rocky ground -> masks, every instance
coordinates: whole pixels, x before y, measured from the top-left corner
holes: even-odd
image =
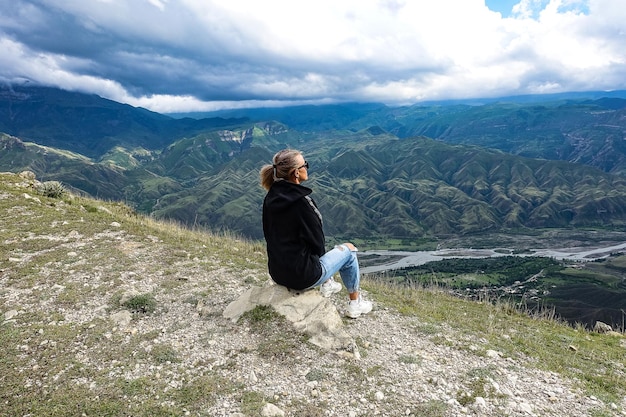
[[[152,415],[259,416],[626,416],[626,400],[608,404],[583,392],[577,382],[537,368],[530,355],[505,355],[490,346],[486,339],[412,316],[401,315],[393,307],[376,301],[373,313],[355,320],[343,319],[344,328],[358,346],[359,357],[317,347],[283,321],[271,317],[264,322],[245,318],[235,322],[221,316],[226,307],[253,285],[262,285],[267,279],[260,253],[247,253],[233,245],[226,256],[213,247],[192,242],[170,243],[157,235],[114,217],[101,217],[97,226],[87,230],[82,226],[90,211],[77,216],[61,204],[51,205],[22,192],[18,201],[0,223],[2,247],[0,270],[0,326],[5,357],[13,367],[0,376],[0,416],[9,416],[6,410],[22,410],[18,402],[40,398],[55,402],[58,389],[70,389],[84,396],[83,401],[115,401],[121,404],[112,415],[147,415],[146,406],[158,410]],[[54,212],[55,219],[40,217],[45,227],[34,231],[11,232],[9,223],[37,221],[38,209]],[[155,309],[138,314],[124,301],[139,294],[153,294]],[[345,290],[330,299],[341,312],[346,299]],[[27,244],[33,240],[46,243],[35,250]],[[20,415],[48,415],[32,411]],[[6,192],[0,199],[15,198]]]

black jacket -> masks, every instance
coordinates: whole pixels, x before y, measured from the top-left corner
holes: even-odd
[[[309,196],[312,190],[304,186],[283,180],[275,182],[270,188],[264,200],[263,207],[263,229],[267,247],[269,273],[273,280],[278,284],[297,290],[304,289],[314,284],[321,276],[321,267],[319,259],[325,252],[325,242],[321,215],[315,203]]]

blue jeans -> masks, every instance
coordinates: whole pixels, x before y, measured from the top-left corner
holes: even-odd
[[[322,274],[319,280],[309,288],[313,288],[322,284],[332,277],[336,272],[340,273],[341,278],[349,293],[353,293],[359,291],[360,285],[360,277],[359,266],[357,258],[356,251],[351,251],[346,245],[337,245],[335,248],[327,252],[320,258],[320,262],[322,269]]]

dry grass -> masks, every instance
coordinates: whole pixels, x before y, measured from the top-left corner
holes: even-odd
[[[528,357],[536,367],[578,380],[585,391],[607,402],[619,402],[626,390],[626,347],[623,336],[615,334],[601,334],[588,331],[583,326],[573,327],[555,318],[553,310],[547,309],[541,312],[529,311],[501,300],[468,301],[452,296],[440,288],[434,287],[408,288],[372,280],[367,282],[366,287],[378,302],[394,308],[401,314],[419,317],[423,322],[432,323],[433,327],[443,325],[448,326],[461,336],[457,348],[470,349],[463,340],[486,340],[487,344],[507,357]]]
[[[0,360],[0,416],[132,415],[137,416],[178,416],[183,408],[196,415],[208,415],[206,411],[223,395],[236,395],[246,415],[256,415],[265,398],[258,392],[243,390],[239,382],[226,380],[217,367],[196,363],[196,373],[174,390],[165,379],[143,377],[127,379],[124,375],[136,362],[174,372],[182,361],[181,347],[164,340],[161,331],[151,330],[133,339],[120,332],[111,332],[111,323],[81,314],[74,320],[67,319],[70,312],[92,312],[91,300],[106,300],[113,308],[133,274],[142,274],[136,282],[153,282],[130,304],[156,320],[169,309],[210,299],[213,287],[189,282],[187,277],[222,271],[234,271],[251,283],[259,282],[266,273],[264,245],[226,234],[213,234],[200,230],[188,230],[176,224],[136,215],[126,205],[71,196],[55,199],[38,195],[39,202],[23,195],[30,190],[5,185],[17,182],[15,175],[0,174],[0,304],[3,313],[23,307],[17,317],[0,323],[0,346],[4,347]],[[505,356],[527,358],[530,366],[552,371],[577,380],[586,392],[606,402],[618,403],[625,394],[626,349],[621,337],[593,333],[561,323],[547,312],[532,317],[514,306],[495,300],[472,302],[455,298],[436,288],[405,288],[370,280],[363,285],[379,306],[390,308],[403,315],[420,317],[420,327],[415,329],[422,337],[463,350],[472,350],[470,340],[484,340]],[[267,330],[267,343],[260,345],[258,354],[272,360],[284,360],[304,339],[282,337],[279,328]],[[365,380],[375,374],[376,369],[352,369],[347,366],[344,372]],[[441,415],[441,404],[428,403],[421,405],[420,415]],[[460,336],[454,340],[439,338],[438,331],[444,325]],[[256,311],[245,320],[266,321],[266,311]],[[404,356],[399,360],[404,364],[419,363],[419,357]],[[327,376],[320,370],[311,370],[310,379],[323,379]],[[146,342],[154,343],[155,347],[150,353],[143,348]],[[84,401],[95,396],[98,401]],[[474,376],[480,383],[482,375]]]

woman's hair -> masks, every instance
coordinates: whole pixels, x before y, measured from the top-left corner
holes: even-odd
[[[275,154],[272,161],[272,164],[265,165],[261,168],[260,173],[261,186],[267,190],[269,190],[272,185],[275,181],[287,179],[294,169],[298,168],[298,163],[297,156],[301,155],[301,151],[289,149],[284,149]]]

